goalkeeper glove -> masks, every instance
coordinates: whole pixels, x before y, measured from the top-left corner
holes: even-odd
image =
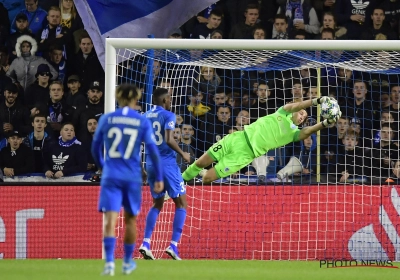
[[[314,106],[318,106],[316,105],[321,104],[331,99],[329,98],[331,97],[326,96],[322,96],[324,97],[316,98],[312,99],[312,105]]]
[[[342,114],[342,113],[340,110],[339,113],[333,118],[329,119],[325,119],[322,123],[323,127],[328,127],[330,124],[335,123],[338,121]]]

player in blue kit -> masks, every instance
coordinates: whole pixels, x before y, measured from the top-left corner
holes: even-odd
[[[164,189],[162,172],[158,149],[154,141],[154,137],[150,122],[134,110],[137,101],[141,96],[140,90],[132,85],[120,85],[116,90],[116,98],[121,108],[111,113],[105,114],[100,118],[98,128],[95,133],[92,145],[92,154],[97,166],[102,169],[101,186],[99,201],[99,211],[104,212],[105,223],[103,235],[103,239],[106,258],[106,262],[103,275],[114,275],[114,250],[116,241],[115,230],[118,215],[122,205],[124,209],[125,227],[124,244],[123,274],[129,274],[136,268],[136,264],[132,259],[136,238],[136,218],[139,212],[141,205],[142,175],[140,149],[142,141],[146,144],[147,153],[153,164],[154,188],[154,193],[159,193]],[[106,150],[105,160],[103,156],[103,149],[104,145]]]
[[[179,153],[186,162],[190,162],[190,154],[182,151],[174,139],[173,134],[175,128],[176,118],[175,114],[169,111],[171,104],[171,97],[167,89],[160,88],[153,91],[153,102],[154,106],[144,115],[151,121],[155,137],[156,144],[157,144],[163,166],[164,180],[164,190],[160,193],[154,192],[154,185],[157,180],[156,175],[156,167],[151,158],[146,157],[146,169],[149,183],[154,203],[147,216],[144,239],[139,251],[143,255],[144,259],[154,260],[155,259],[150,249],[150,240],[159,214],[164,204],[164,198],[166,191],[173,200],[176,206],[173,224],[172,240],[166,252],[169,256],[175,260],[181,260],[178,253],[177,244],[181,237],[186,215],[187,200],[186,199],[186,191],[179,167],[176,161],[176,153]]]

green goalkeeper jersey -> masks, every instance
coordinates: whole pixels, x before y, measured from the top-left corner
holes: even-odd
[[[286,112],[281,106],[276,112],[270,115],[260,118],[256,122],[243,127],[256,157],[266,154],[268,150],[274,149],[295,141],[299,141],[299,135],[300,131],[291,119],[292,117],[292,113]]]

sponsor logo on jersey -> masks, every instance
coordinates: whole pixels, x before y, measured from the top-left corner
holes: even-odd
[[[169,127],[171,128],[175,128],[175,123],[172,121],[171,120],[168,124]]]

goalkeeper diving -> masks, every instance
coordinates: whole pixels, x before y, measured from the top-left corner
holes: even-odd
[[[212,146],[197,160],[186,169],[182,175],[183,179],[188,182],[199,174],[201,170],[214,162],[218,162],[215,166],[208,170],[203,175],[203,183],[209,183],[221,178],[223,178],[235,173],[252,162],[256,158],[267,153],[268,151],[288,144],[292,142],[300,141],[307,138],[314,133],[334,123],[342,116],[340,111],[329,119],[325,119],[320,123],[300,129],[298,128],[307,118],[307,113],[305,109],[314,106],[330,101],[330,97],[325,96],[300,102],[287,104],[281,107],[274,113],[258,119],[256,122],[245,126],[243,131],[237,131],[224,137]]]

